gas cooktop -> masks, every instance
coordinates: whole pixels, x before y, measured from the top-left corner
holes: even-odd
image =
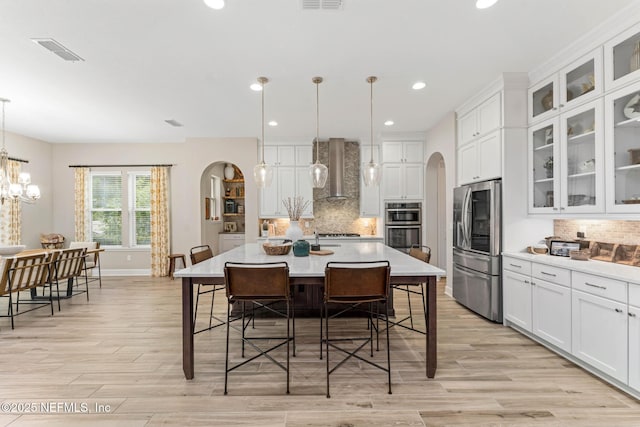
[[[318,236],[321,237],[360,237],[360,234],[356,233],[319,233]]]

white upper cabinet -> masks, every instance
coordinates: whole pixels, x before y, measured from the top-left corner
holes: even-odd
[[[458,127],[459,137],[458,146],[466,145],[474,140],[487,134],[501,127],[501,93],[496,93],[469,112],[460,117],[458,121]]]
[[[271,146],[264,146],[264,159],[267,164],[271,166],[294,166],[296,163],[296,146],[292,145],[275,145]]]
[[[422,200],[424,196],[423,145],[423,141],[385,141],[382,146],[383,156],[382,186],[383,198],[386,200]]]
[[[458,150],[458,181],[459,185],[501,177],[502,171],[502,156],[501,133],[500,129],[495,131],[476,140],[469,144],[461,146]]]
[[[605,83],[607,91],[618,88],[633,82],[640,77],[640,24],[638,24],[623,32],[606,43],[604,45]]]
[[[607,170],[607,211],[621,213],[640,213],[640,121],[640,81],[612,93],[605,97],[605,120],[607,124],[606,144]]]
[[[383,163],[422,163],[423,149],[423,141],[385,141],[383,145]]]
[[[528,104],[529,123],[536,123],[549,118],[571,108],[600,96],[603,92],[602,85],[602,50],[598,48],[563,68],[558,72],[531,86],[528,92]]]
[[[595,213],[604,211],[604,157],[602,100],[597,100],[570,110],[556,118],[552,118],[533,126],[529,130],[529,209],[531,213]]]

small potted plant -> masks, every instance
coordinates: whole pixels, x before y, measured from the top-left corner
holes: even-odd
[[[553,176],[553,172],[554,162],[553,157],[548,157],[548,159],[544,162],[543,166],[546,170],[546,177],[548,178],[552,178]]]

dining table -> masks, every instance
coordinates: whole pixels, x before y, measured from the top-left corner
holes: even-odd
[[[181,278],[182,294],[182,333],[183,371],[186,379],[193,379],[195,370],[194,355],[195,350],[193,330],[194,322],[194,284],[224,284],[224,267],[226,262],[253,263],[279,262],[284,261],[289,265],[290,286],[324,286],[325,267],[328,262],[354,262],[387,260],[390,264],[390,284],[426,284],[424,307],[427,309],[425,342],[426,350],[426,377],[434,378],[437,366],[437,320],[436,287],[437,279],[446,274],[444,270],[415,258],[405,253],[378,242],[347,242],[329,247],[331,254],[325,255],[294,256],[292,252],[286,255],[267,255],[260,243],[248,243],[173,273],[175,277]]]

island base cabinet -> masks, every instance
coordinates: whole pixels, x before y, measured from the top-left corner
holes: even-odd
[[[640,308],[631,306],[629,308],[629,386],[640,392]]]
[[[624,383],[627,382],[628,341],[627,328],[627,305],[579,291],[574,289],[572,295],[572,354],[602,372]]]
[[[510,322],[529,332],[532,332],[532,316],[531,283],[529,277],[524,275],[505,270],[503,272],[503,302],[504,306],[503,311],[505,320]]]
[[[566,287],[550,283],[542,280],[536,279],[532,286],[533,304],[533,319],[532,331],[535,335],[555,346],[567,352],[571,352],[571,289]]]

